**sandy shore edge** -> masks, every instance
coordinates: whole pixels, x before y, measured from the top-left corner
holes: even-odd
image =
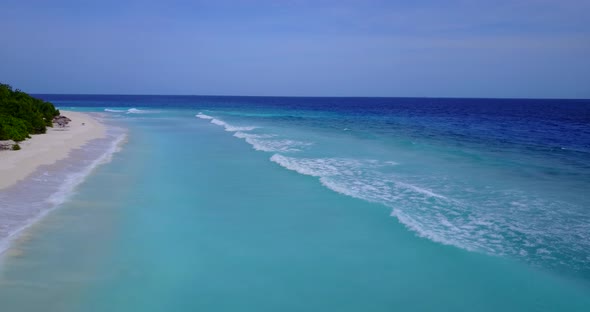
[[[6,150],[0,151],[0,190],[9,187],[33,173],[40,165],[49,165],[67,157],[72,150],[82,146],[91,140],[102,138],[106,136],[106,126],[87,113],[67,111],[62,110],[61,114],[72,120],[66,128],[53,127],[47,129],[47,134],[32,135],[32,138],[20,143],[22,149],[18,151]]]

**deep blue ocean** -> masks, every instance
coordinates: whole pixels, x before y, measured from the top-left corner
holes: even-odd
[[[97,167],[58,208],[27,231],[27,239],[12,244],[19,256],[5,258],[0,279],[0,300],[16,311],[135,311],[405,311],[590,311],[590,100],[384,98],[63,95],[37,95],[62,109],[90,112],[127,137],[109,162]]]

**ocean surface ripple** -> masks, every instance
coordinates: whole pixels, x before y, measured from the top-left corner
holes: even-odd
[[[539,113],[540,107],[528,107],[534,114],[528,118],[521,111],[501,106],[495,111],[475,105],[470,116],[463,112],[457,117],[439,110],[436,106],[422,116],[418,111],[403,111],[403,117],[371,112],[380,109],[371,105],[364,112],[345,108],[283,110],[273,107],[252,111],[243,107],[211,110],[213,117],[199,113],[197,117],[210,120],[253,146],[255,150],[272,153],[270,160],[286,169],[317,178],[322,185],[335,192],[392,208],[391,215],[418,235],[436,242],[478,252],[521,259],[535,265],[590,274],[590,215],[588,201],[583,192],[590,184],[590,130],[579,126],[588,116],[588,107],[573,107],[584,112],[576,119],[566,115],[551,116]],[[236,127],[229,125],[226,119],[233,122],[258,126]],[[563,131],[575,135],[580,141],[572,141]],[[352,154],[350,148],[358,149]]]
[[[571,272],[590,280],[590,199],[587,195],[590,183],[590,100],[386,98],[334,98],[150,96],[99,96],[88,99],[75,96],[59,96],[61,104],[68,105],[83,103],[128,118],[165,118],[160,114],[138,114],[139,111],[174,111],[183,116],[195,116],[199,122],[207,122],[228,132],[268,157],[273,164],[313,179],[330,190],[355,198],[389,207],[392,216],[417,235],[436,242],[482,253],[519,259],[531,264]]]

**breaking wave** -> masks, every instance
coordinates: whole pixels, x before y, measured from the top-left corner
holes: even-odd
[[[117,113],[136,114],[142,114],[157,113],[160,111],[150,110],[144,110],[135,108],[131,108],[126,110],[117,109],[105,108],[104,111],[106,112]]]
[[[313,144],[313,143],[296,140],[278,138],[277,135],[271,134],[257,134],[247,132],[260,128],[255,126],[238,126],[232,125],[224,121],[202,113],[198,113],[195,117],[202,119],[209,120],[213,124],[224,127],[225,131],[234,132],[234,137],[243,139],[257,151],[272,152],[283,152],[281,153],[297,152]]]
[[[248,137],[244,139],[248,143],[257,151],[272,152],[284,152],[282,153],[291,152],[296,152],[300,151],[307,146],[313,145],[312,143],[285,139],[278,139],[274,140],[268,139],[259,139]]]
[[[550,263],[561,266],[564,258],[573,263],[573,267],[579,269],[589,269],[590,259],[586,258],[584,250],[590,250],[590,224],[582,213],[562,202],[541,200],[525,193],[514,190],[473,190],[468,187],[460,186],[461,192],[453,192],[454,196],[436,192],[432,189],[446,189],[443,181],[438,181],[408,177],[390,172],[398,165],[394,162],[340,158],[303,158],[289,157],[275,153],[269,160],[287,169],[301,174],[319,178],[320,183],[333,191],[352,197],[392,208],[391,215],[395,217],[404,225],[418,235],[439,243],[456,246],[471,251],[477,251],[495,255],[505,255],[520,257],[533,264]],[[554,211],[561,211],[559,216]]]
[[[133,108],[127,110],[127,114],[141,114],[154,113],[158,113],[158,111],[146,110],[144,110]]]
[[[250,131],[256,129],[256,127],[250,126],[241,126],[243,127],[235,126],[231,125],[221,120],[213,118],[212,120],[211,118],[211,123],[224,127],[226,131],[230,132],[243,131]]]
[[[201,119],[209,120],[213,124],[224,127],[225,130],[229,132],[244,131],[250,131],[255,129],[258,127],[248,126],[237,126],[231,125],[219,119],[217,119],[211,116],[206,115],[202,113],[198,113],[198,114],[194,116]]]
[[[207,120],[213,119],[213,117],[206,115],[202,113],[199,113],[195,115],[195,117],[203,119],[209,119]]]
[[[276,135],[268,134],[256,134],[240,132],[234,133],[234,137],[240,138],[245,140],[249,144],[257,151],[272,152],[280,152],[284,153],[291,152],[296,152],[300,151],[305,148],[312,145],[313,143],[294,140],[286,139],[278,139]]]
[[[0,209],[0,254],[4,252],[14,238],[25,229],[42,218],[50,211],[64,203],[75,191],[76,187],[82,183],[96,168],[102,164],[110,162],[114,154],[119,151],[127,136],[123,129],[110,126],[106,138],[91,141],[79,149],[73,150],[68,158],[59,161],[53,165],[40,167],[31,176],[4,190],[0,191],[0,205],[4,209]]]

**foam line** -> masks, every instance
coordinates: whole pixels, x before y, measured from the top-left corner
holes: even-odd
[[[127,133],[121,133],[116,135],[112,135],[112,140],[104,151],[95,158],[87,165],[81,168],[81,170],[67,174],[60,185],[43,201],[37,202],[30,204],[38,208],[30,210],[34,214],[24,220],[23,224],[13,229],[10,229],[6,236],[0,239],[0,255],[6,250],[12,241],[24,230],[41,219],[51,211],[64,203],[74,194],[76,187],[82,183],[98,166],[110,162],[114,154],[121,150],[121,146],[126,141]],[[45,176],[47,172],[40,174],[34,174],[32,179],[27,180],[18,183],[44,183],[44,179],[34,178],[40,175]],[[7,199],[14,205],[18,205],[23,200],[19,198],[11,200]],[[6,195],[0,199],[6,203]],[[71,161],[66,158],[63,162]],[[92,144],[91,140],[88,144]]]

